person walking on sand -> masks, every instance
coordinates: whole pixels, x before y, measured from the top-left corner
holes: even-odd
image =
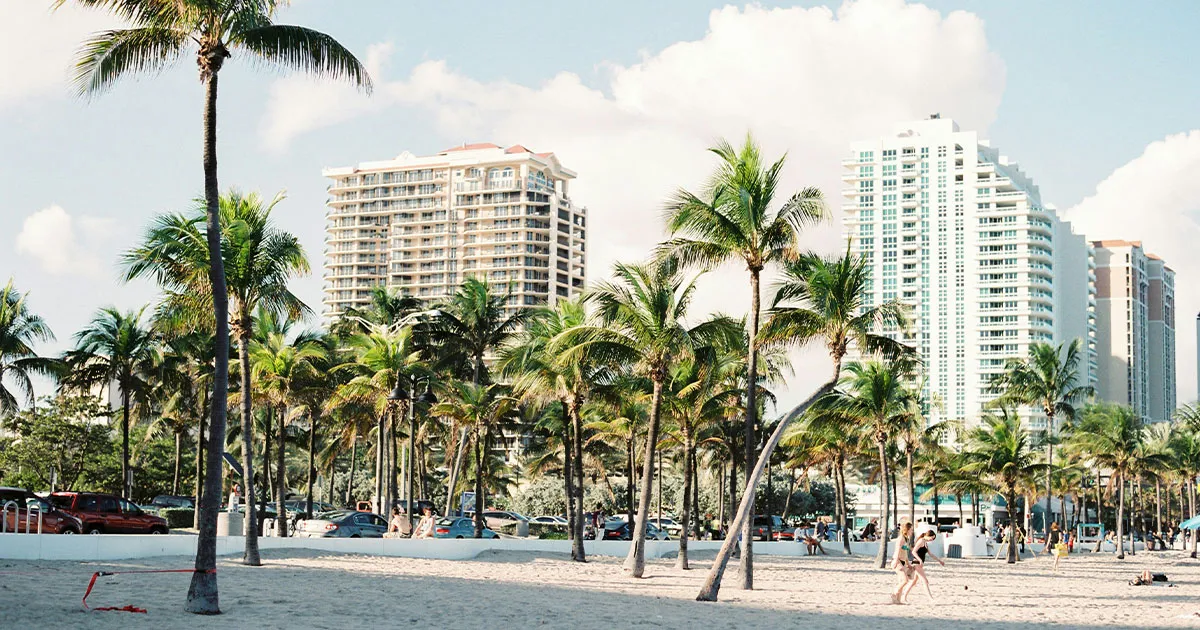
[[[915,575],[912,564],[911,550],[909,540],[913,527],[912,522],[906,522],[901,525],[895,541],[895,549],[892,560],[891,566],[897,577],[897,584],[891,595],[891,604],[902,604],[907,597],[907,593],[915,583]]]
[[[1052,523],[1050,531],[1047,536],[1046,547],[1054,557],[1054,561],[1053,570],[1058,570],[1060,560],[1068,554],[1069,550],[1068,545],[1062,541],[1062,532],[1059,530],[1058,523]]]
[[[915,585],[918,579],[922,580],[929,596],[932,601],[933,597],[928,579],[925,573],[924,566],[928,558],[930,557],[937,561],[941,566],[945,566],[944,561],[931,552],[928,545],[937,538],[937,532],[934,530],[928,530],[916,538],[913,548],[916,559],[913,564],[913,568],[915,575],[909,590]],[[907,603],[907,593],[905,593],[905,603]]]

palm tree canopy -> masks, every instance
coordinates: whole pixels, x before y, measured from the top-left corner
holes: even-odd
[[[1039,456],[1033,447],[1019,417],[1008,409],[1001,409],[1000,414],[992,414],[981,416],[981,424],[967,432],[965,443],[958,474],[946,482],[947,488],[960,490],[970,487],[978,487],[978,483],[984,483],[998,493],[1008,493],[1018,486],[1032,483],[1034,479],[1046,469],[1046,465],[1039,462]]]
[[[522,308],[510,313],[506,308],[509,295],[496,293],[486,281],[473,277],[467,277],[450,300],[434,309],[434,317],[429,329],[432,341],[439,346],[439,363],[445,365],[474,363],[465,369],[478,371],[480,382],[486,380],[486,366],[480,360],[502,345],[518,332],[530,315],[530,311]]]
[[[741,259],[751,271],[760,271],[769,263],[798,256],[797,234],[804,226],[823,220],[827,215],[822,194],[818,188],[806,188],[794,194],[776,211],[773,206],[786,156],[769,164],[751,135],[747,136],[740,150],[723,139],[709,150],[720,158],[719,167],[700,195],[681,189],[672,196],[665,209],[666,228],[676,237],[662,244],[657,252],[660,257],[675,257],[685,266],[709,269],[733,260]]]
[[[909,326],[908,307],[894,300],[877,305],[869,304],[871,275],[866,258],[848,253],[832,259],[807,253],[785,264],[783,279],[776,286],[770,314],[759,334],[759,343],[764,346],[797,345],[821,339],[836,362],[845,355],[852,343],[866,353],[878,353],[887,358],[895,358],[909,351],[909,347],[879,333],[882,329],[890,327],[902,330]]]
[[[38,356],[34,349],[35,343],[54,340],[54,334],[42,318],[29,310],[25,294],[18,293],[11,278],[6,285],[0,288],[0,419],[16,412],[23,398],[26,404],[33,404],[34,392],[31,377],[37,375],[53,377],[58,373],[58,364],[55,359]],[[9,390],[4,384],[6,379],[12,383],[16,391]]]
[[[1001,394],[1001,404],[1024,404],[1036,406],[1048,417],[1063,417],[1069,420],[1075,416],[1075,404],[1093,394],[1095,390],[1089,385],[1080,383],[1081,343],[1076,339],[1067,344],[1053,345],[1041,342],[1030,344],[1028,357],[1021,359],[1013,359],[1008,362],[1004,371],[993,378],[992,388]]]
[[[146,306],[134,311],[122,312],[113,307],[107,307],[100,310],[86,326],[75,334],[75,348],[67,352],[64,358],[68,371],[62,383],[66,388],[84,391],[116,381],[123,394],[138,401],[148,392],[158,363],[161,348],[159,336],[143,322]]]
[[[257,193],[243,194],[235,190],[220,196],[222,255],[228,289],[235,306],[230,311],[230,323],[241,335],[252,331],[241,331],[241,320],[262,307],[273,314],[297,318],[309,313],[310,309],[289,290],[288,281],[293,275],[306,275],[310,269],[304,250],[295,236],[278,228],[271,217],[272,210],[285,198],[281,193],[267,203]],[[191,215],[169,214],[158,217],[151,226],[142,243],[124,256],[125,280],[151,275],[163,288],[166,295],[159,311],[180,315],[202,325],[211,309],[211,286],[209,282],[209,259],[206,237],[204,200],[198,199]]]
[[[348,406],[372,408],[377,416],[385,412],[389,403],[388,396],[397,384],[411,389],[413,378],[425,370],[420,360],[420,352],[414,349],[412,327],[372,325],[368,332],[354,335],[347,341],[355,359],[340,365],[333,371],[352,375],[351,379],[337,389],[326,405],[326,413]]]
[[[818,411],[829,416],[840,416],[868,428],[876,442],[886,442],[902,425],[911,412],[910,393],[905,384],[905,373],[895,364],[876,361],[870,361],[863,363],[851,363],[845,367],[846,374],[836,390],[824,397],[817,406]]]
[[[124,76],[159,72],[179,59],[194,46],[202,79],[213,75],[234,52],[247,53],[260,63],[321,77],[348,81],[370,92],[372,85],[366,69],[353,54],[329,35],[303,27],[273,23],[278,11],[291,3],[285,0],[54,0],[55,8],[71,2],[90,8],[103,9],[122,19],[131,27],[94,33],[83,45],[78,54],[74,72],[74,85],[81,95],[101,94]]]

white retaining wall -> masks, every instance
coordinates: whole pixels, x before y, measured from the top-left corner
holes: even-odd
[[[195,535],[69,535],[3,534],[0,538],[0,559],[103,561],[168,556],[194,556],[197,540]],[[459,560],[472,559],[486,550],[505,551],[570,553],[570,542],[564,540],[514,539],[376,539],[292,538],[260,537],[259,549],[307,549],[343,553],[416,558]],[[791,542],[755,542],[755,552],[764,555],[798,556],[806,554],[805,545]],[[629,541],[584,541],[587,554],[622,557],[628,553]],[[646,554],[649,559],[676,555],[679,541],[647,541]],[[217,555],[233,555],[242,553],[244,541],[243,537],[217,537]],[[690,552],[715,552],[721,547],[722,541],[689,541],[688,546]],[[853,554],[871,556],[877,551],[876,543],[852,542]],[[841,555],[841,542],[824,543],[824,548],[832,555]]]

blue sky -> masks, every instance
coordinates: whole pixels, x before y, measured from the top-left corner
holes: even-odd
[[[1199,128],[1200,91],[1191,62],[1200,57],[1200,5],[1192,2],[980,2],[865,0],[856,3],[764,2],[749,7],[696,0],[501,3],[298,0],[280,18],[331,33],[364,59],[371,58],[380,90],[369,100],[346,88],[285,77],[235,57],[221,76],[219,169],[223,187],[289,192],[278,217],[308,247],[315,273],[295,286],[319,310],[324,191],[320,168],[437,150],[465,141],[519,142],[556,153],[581,175],[575,193],[593,216],[591,278],[603,277],[612,260],[639,256],[658,238],[657,207],[667,190],[700,181],[710,164],[701,149],[714,138],[754,131],[771,152],[789,151],[788,184],[822,186],[834,207],[840,202],[837,161],[850,140],[886,132],[897,121],[938,111],[979,129],[1036,179],[1043,194],[1096,238],[1141,238],[1180,273],[1180,285],[1193,284],[1200,262],[1190,251],[1200,190],[1191,167],[1200,167],[1200,134],[1177,136]],[[47,0],[0,0],[0,191],[0,280],[12,276],[59,335],[58,350],[101,304],[133,307],[154,298],[152,286],[118,284],[115,261],[157,212],[184,209],[200,191],[200,87],[189,59],[158,77],[126,82],[92,102],[72,97],[64,80],[71,51],[86,32],[108,26],[105,18],[73,10],[46,15]],[[1190,315],[1200,308],[1200,295],[1180,288],[1180,402],[1195,398],[1195,344]],[[731,272],[706,279],[704,304],[716,309],[742,303],[740,276]],[[814,248],[836,241],[837,221],[812,236]],[[816,382],[818,369],[802,363],[796,383]]]

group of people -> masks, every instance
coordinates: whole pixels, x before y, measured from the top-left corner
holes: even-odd
[[[393,507],[388,529],[383,537],[390,538],[404,538],[425,539],[434,537],[434,528],[435,520],[431,508],[426,506],[423,511],[423,515],[414,530],[405,512],[399,507]]]

